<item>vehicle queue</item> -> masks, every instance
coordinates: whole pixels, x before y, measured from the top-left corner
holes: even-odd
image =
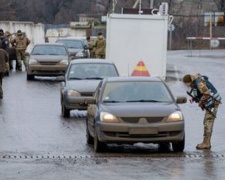
[[[16,35],[17,40],[13,39],[9,41],[15,46],[15,43],[24,45],[23,49],[16,48],[16,54],[18,65],[18,70],[22,71],[21,64],[23,60],[27,76],[27,80],[34,80],[36,76],[52,76],[61,77],[62,83],[60,91],[61,112],[64,118],[70,118],[70,110],[87,110],[86,125],[86,134],[87,144],[94,144],[94,148],[96,152],[101,152],[106,149],[108,143],[117,143],[121,144],[126,143],[133,144],[138,142],[149,143],[158,143],[160,149],[167,148],[172,142],[172,147],[175,152],[182,152],[184,149],[185,141],[184,118],[180,108],[177,104],[186,103],[186,97],[174,97],[165,82],[159,78],[141,77],[119,77],[119,73],[114,63],[105,59],[105,40],[101,32],[95,42],[91,41],[89,37],[87,39],[77,38],[60,38],[54,43],[36,44],[28,56],[28,60],[24,59],[24,47],[29,45],[30,40],[19,30]],[[9,52],[7,49],[3,52]]]

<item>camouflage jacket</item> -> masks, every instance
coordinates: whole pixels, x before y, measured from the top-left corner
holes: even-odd
[[[106,42],[103,36],[99,36],[97,40],[96,39],[95,49],[96,47],[95,51],[95,54],[98,55],[105,55]]]
[[[5,73],[6,69],[6,64],[9,60],[8,55],[6,51],[2,49],[0,49],[0,73]]]
[[[208,108],[212,108],[214,105],[215,101],[219,103],[221,103],[221,97],[214,86],[213,86],[211,82],[209,82],[208,77],[198,74],[194,76],[192,88],[194,98],[195,96],[199,101],[199,105],[201,106],[205,105],[204,106]]]
[[[15,36],[17,37],[11,40],[12,45],[16,47],[17,50],[26,50],[28,45],[30,44],[30,40],[24,35],[20,36]]]

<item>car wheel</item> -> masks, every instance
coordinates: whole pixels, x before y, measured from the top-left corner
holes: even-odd
[[[90,133],[88,129],[88,125],[86,125],[86,141],[88,145],[90,145],[94,144],[94,139],[90,134]]]
[[[95,131],[94,142],[94,150],[97,152],[103,152],[104,151],[106,146],[105,143],[103,143],[99,141],[97,131]]]
[[[27,73],[27,80],[34,80],[34,75],[28,75]]]
[[[66,107],[62,101],[61,108],[62,106],[62,114],[64,118],[69,118],[70,116],[70,110],[66,108]]]
[[[182,141],[174,142],[172,143],[173,151],[176,152],[183,152],[185,147],[185,136],[184,139]]]
[[[159,146],[159,151],[162,152],[166,152],[170,151],[170,143],[168,142],[163,142],[165,143],[160,143]]]

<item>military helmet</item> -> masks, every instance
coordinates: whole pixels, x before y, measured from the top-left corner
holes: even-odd
[[[2,29],[0,29],[0,35],[4,35],[4,30]]]
[[[192,81],[191,75],[190,74],[186,74],[183,78],[183,82],[186,83],[191,83]]]
[[[18,30],[17,33],[17,35],[22,35],[22,31],[20,30]]]
[[[5,36],[9,37],[10,35],[11,37],[11,33],[9,31],[5,31]]]

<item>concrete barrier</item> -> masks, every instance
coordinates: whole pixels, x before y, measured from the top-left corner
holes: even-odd
[[[45,35],[44,24],[38,23],[39,24],[35,24],[32,22],[14,21],[0,21],[0,29],[3,29],[4,31],[8,31],[11,33],[16,33],[18,29],[19,30],[20,30],[25,33],[26,33],[27,37],[31,40],[31,44],[28,46],[27,51],[28,52],[30,52],[35,44],[40,43],[44,43],[45,41]]]

